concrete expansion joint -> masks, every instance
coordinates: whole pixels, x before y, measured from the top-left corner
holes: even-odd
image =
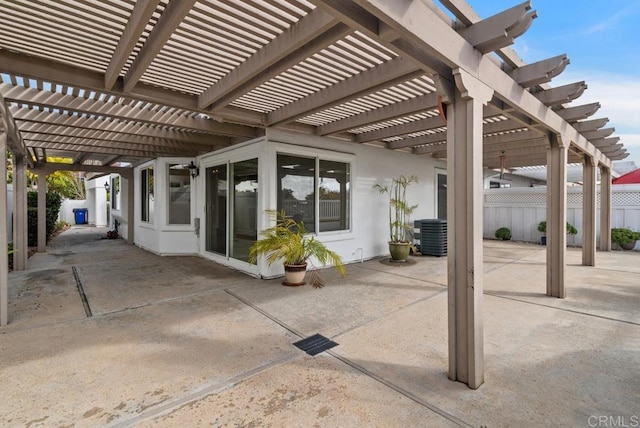
[[[391,273],[387,271],[364,266],[360,265],[354,265],[353,267],[360,269],[372,271],[392,275],[396,277],[404,278],[420,282],[427,284],[435,285],[446,289],[448,285],[440,283],[423,279],[424,278],[418,278],[406,275],[403,275],[396,272]],[[352,268],[351,264],[349,267]]]
[[[135,417],[127,419],[111,426],[113,428],[121,428],[134,426],[142,421],[161,416],[170,414],[192,403],[200,400],[233,387],[255,376],[281,365],[292,362],[303,357],[304,354],[298,354],[288,355],[252,369],[239,374],[227,380],[212,382],[201,386],[194,391],[178,399],[151,407],[146,411]]]
[[[486,292],[486,291],[482,294],[499,298],[518,302],[553,309],[577,314],[601,319],[616,322],[640,326],[640,322],[635,322],[627,320],[613,318],[595,314],[555,306],[518,299],[517,298],[504,296],[494,292]],[[540,296],[542,297],[546,296],[541,293]],[[553,297],[552,295],[547,297]]]
[[[434,412],[461,427],[472,428],[473,425],[468,424],[436,406],[424,400],[392,382],[368,370],[362,366],[340,355],[335,351],[327,350],[326,353],[341,361],[347,365],[376,381],[397,392],[418,404]]]
[[[373,323],[389,316],[400,311],[408,308],[415,305],[432,299],[445,293],[448,290],[444,289],[423,298],[418,299],[403,306],[397,308],[378,317],[376,317],[365,322],[352,327],[337,334],[331,337],[331,339],[334,339]]]
[[[325,353],[333,357],[370,378],[382,384],[409,399],[447,419],[461,427],[471,428],[472,426],[430,403],[424,400],[392,382],[379,376],[347,358],[342,356],[335,351],[327,350],[323,353]],[[294,329],[284,322],[271,314],[239,296],[228,289],[222,289],[227,293],[271,320],[288,331],[302,338],[304,334]],[[354,327],[337,335],[331,336],[332,339],[378,320],[403,309],[421,302],[428,300],[445,292],[447,290],[441,290],[430,296],[417,300],[377,318]],[[186,401],[183,405],[188,403]]]

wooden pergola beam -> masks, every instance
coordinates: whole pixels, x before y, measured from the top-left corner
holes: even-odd
[[[12,107],[10,109],[17,122],[21,123],[20,128],[22,132],[41,132],[48,130],[57,133],[81,137],[95,137],[100,134],[106,138],[115,138],[126,135],[178,141],[187,143],[220,145],[231,139],[210,133],[193,132],[177,129],[171,129],[161,126],[153,126],[153,124],[142,123],[126,120],[103,120],[87,117]]]
[[[4,84],[0,84],[0,92],[10,101],[48,107],[62,111],[67,111],[100,116],[115,119],[141,122],[151,124],[160,124],[193,131],[204,132],[227,136],[240,136],[250,138],[255,137],[256,133],[254,129],[239,125],[228,123],[222,123],[202,117],[194,117],[168,112],[150,110],[141,106],[135,106],[76,97],[64,94]]]
[[[139,39],[161,0],[136,0],[133,10],[124,31],[112,56],[105,74],[105,88],[111,89],[119,76],[122,69],[132,52],[135,45]]]
[[[104,74],[67,64],[52,61],[6,50],[0,48],[0,63],[4,72],[10,74],[58,84],[70,87],[111,95],[194,111],[205,113],[211,113],[198,108],[196,96],[155,86],[139,83],[126,93],[123,88],[123,78],[119,77],[111,89],[105,89],[104,84]],[[217,116],[239,123],[249,124],[251,126],[262,126],[265,121],[265,114],[229,106],[225,110],[216,112]]]
[[[196,0],[181,0],[179,1],[172,1],[168,3],[165,9],[155,25],[137,56],[125,75],[123,87],[124,92],[131,92],[145,72],[148,67],[166,43],[196,2]],[[148,4],[145,8],[144,13],[148,12],[147,7],[152,6]]]
[[[92,172],[109,173],[119,174],[126,178],[132,178],[133,168],[129,167],[117,167],[93,165],[65,164],[67,163],[49,163],[45,164],[36,164],[32,170],[35,174],[41,173],[45,175],[58,171]]]
[[[424,72],[400,57],[396,57],[373,68],[364,71],[317,92],[286,105],[272,112],[267,115],[267,125],[276,126],[297,119],[338,104],[344,103],[362,96],[414,78],[424,74]]]
[[[315,9],[297,22],[290,28],[281,34],[217,82],[204,91],[198,98],[198,108],[205,109],[210,107],[214,111],[218,111],[225,107],[236,98],[265,82],[276,75],[296,64],[307,57],[313,52],[317,51],[329,45],[349,33],[351,29],[320,9]]]
[[[317,135],[329,135],[361,127],[370,124],[409,115],[423,111],[432,110],[437,107],[437,94],[432,93],[412,98],[408,100],[392,104],[369,111],[364,113],[358,114],[317,127],[316,132]]]

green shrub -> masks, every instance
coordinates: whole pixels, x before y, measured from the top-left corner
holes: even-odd
[[[9,270],[12,270],[13,268],[13,253],[16,251],[13,246],[13,243],[8,243],[8,264]]]
[[[631,230],[627,228],[611,228],[611,239],[612,243],[616,243],[621,246],[626,245],[634,241],[640,240],[640,232],[636,232]]]
[[[46,212],[46,227],[47,243],[51,234],[57,230],[56,225],[62,201],[60,194],[56,192],[50,191],[46,195],[46,203],[47,207]],[[27,206],[28,204],[28,246],[37,246],[38,214],[37,207],[38,203],[37,192],[31,190],[28,195]]]
[[[495,237],[499,239],[506,240],[510,240],[512,236],[510,229],[506,227],[502,227],[498,229],[497,229],[495,233]]]
[[[576,235],[578,232],[576,228],[568,222],[566,224],[566,233],[570,235]],[[546,221],[541,221],[538,225],[537,230],[543,233],[546,233]]]

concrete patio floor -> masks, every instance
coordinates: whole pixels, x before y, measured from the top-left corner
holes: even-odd
[[[580,249],[568,249],[568,299],[545,297],[545,248],[538,245],[484,241],[485,384],[475,391],[447,379],[447,323],[446,258],[415,257],[416,265],[390,267],[375,260],[349,265],[346,279],[331,270],[322,271],[328,285],[322,289],[281,287],[280,280],[261,281],[197,257],[159,257],[118,240],[101,240],[107,229],[74,227],[53,240],[46,253],[31,257],[28,271],[10,273],[10,325],[0,328],[0,385],[0,426],[328,426],[333,427],[394,426],[572,426],[638,426],[640,419],[640,252],[597,253],[597,268],[580,267]],[[291,343],[318,332],[340,343],[337,347],[311,358]],[[82,283],[93,317],[87,317],[74,279],[73,266]]]

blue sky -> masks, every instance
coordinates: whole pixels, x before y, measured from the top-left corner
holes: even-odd
[[[606,127],[616,127],[615,136],[619,136],[630,154],[625,160],[634,160],[640,168],[640,0],[532,0],[532,5],[538,15],[527,32],[517,39],[513,47],[525,62],[529,63],[565,53],[569,56],[570,63],[563,73],[554,79],[550,85],[555,86],[585,80],[589,89],[571,105],[577,105],[599,101],[603,107],[591,118],[608,117],[610,120]],[[485,18],[518,4],[522,0],[467,0],[481,17]]]

